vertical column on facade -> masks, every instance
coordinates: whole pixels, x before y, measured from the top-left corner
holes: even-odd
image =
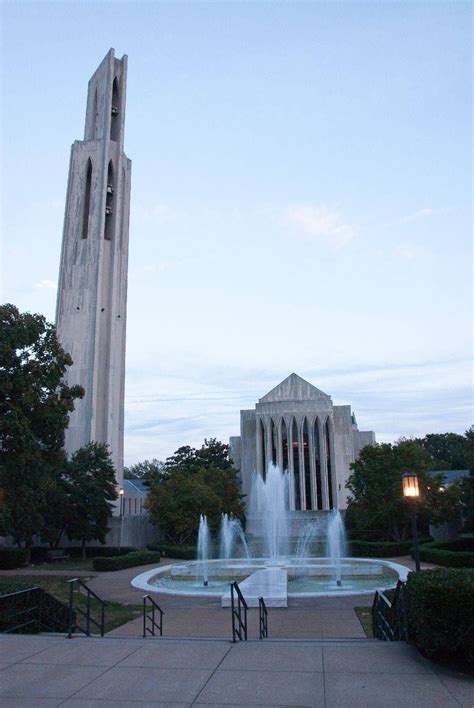
[[[323,510],[329,510],[329,494],[328,485],[327,462],[326,442],[325,429],[326,421],[322,422],[320,419],[320,424],[318,427],[318,431],[320,447],[321,482],[322,488],[322,496]]]
[[[331,486],[332,506],[333,509],[338,509],[338,493],[336,479],[337,481],[335,461],[334,440],[334,436],[333,421],[328,417],[327,421],[328,439],[328,448],[330,464],[330,478],[327,483]]]
[[[314,511],[318,508],[317,503],[316,480],[315,448],[314,445],[314,421],[310,425],[308,422],[308,435],[309,453],[310,475],[311,492],[312,502],[311,507]]]
[[[276,444],[277,454],[277,465],[280,470],[284,473],[283,456],[282,429],[282,417],[280,417],[276,425],[276,430],[277,440]]]
[[[298,423],[298,442],[299,464],[300,469],[299,480],[300,490],[301,510],[306,510],[306,500],[305,477],[306,469],[305,471],[304,448],[304,439],[303,432],[304,418]]]
[[[289,485],[289,502],[290,510],[296,510],[295,497],[295,481],[293,459],[293,420],[294,419],[290,418],[287,428],[288,454],[288,463]]]
[[[266,421],[266,429],[265,433],[266,445],[266,468],[265,472],[268,473],[268,468],[272,462],[273,445],[272,444],[272,420],[271,418]]]
[[[262,432],[261,419],[257,417],[256,422],[256,447],[257,453],[256,460],[257,470],[257,474],[263,475],[263,469],[262,446]]]

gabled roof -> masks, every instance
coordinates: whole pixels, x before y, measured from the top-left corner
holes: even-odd
[[[292,373],[272,390],[259,400],[259,403],[296,400],[317,400],[326,399],[330,401],[331,397],[305,380],[295,373]]]

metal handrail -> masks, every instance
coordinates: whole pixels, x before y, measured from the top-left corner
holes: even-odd
[[[155,627],[159,632],[159,636],[162,636],[163,632],[163,617],[164,613],[157,603],[148,595],[143,596],[143,635],[144,639],[148,633],[155,637]],[[147,601],[149,600],[151,604],[151,614],[147,612]],[[159,611],[159,621],[155,622],[155,610]],[[151,621],[151,627],[147,627],[147,620]]]
[[[0,597],[0,632],[7,633],[27,632],[36,633],[43,631],[63,632],[68,628],[68,606],[61,602],[41,588],[37,586],[12,593]]]
[[[372,608],[373,633],[376,638],[387,641],[408,640],[407,594],[406,589],[406,583],[398,581],[392,602],[382,591],[376,591],[374,597]]]
[[[233,644],[237,641],[236,636],[241,641],[247,641],[247,613],[248,607],[244,597],[242,594],[237,582],[235,581],[231,583],[232,626]],[[235,602],[234,593],[237,595],[237,608]],[[242,608],[243,610],[243,619],[242,616]]]
[[[71,638],[76,629],[83,633],[87,636],[91,636],[91,624],[100,630],[100,636],[103,637],[105,628],[105,602],[82,581],[78,578],[74,578],[66,581],[69,585],[69,603],[68,626],[68,637]],[[74,607],[74,584],[76,583],[86,591],[86,612],[78,606]],[[99,602],[101,614],[100,621],[95,620],[91,615],[91,597]],[[85,628],[81,627],[76,620],[78,613],[86,620]]]
[[[259,597],[259,639],[268,638],[268,612],[263,597]]]

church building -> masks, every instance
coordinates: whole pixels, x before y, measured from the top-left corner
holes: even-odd
[[[268,465],[272,463],[289,472],[289,504],[292,511],[342,510],[346,508],[348,492],[345,485],[350,472],[350,464],[356,460],[363,446],[375,444],[375,434],[371,431],[359,431],[350,405],[334,405],[331,397],[294,373],[293,373],[258,401],[254,409],[240,411],[240,436],[230,438],[230,451],[235,467],[239,470],[244,494],[249,495],[254,474],[265,476]]]

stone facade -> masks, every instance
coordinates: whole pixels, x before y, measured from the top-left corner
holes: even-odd
[[[359,431],[350,405],[333,406],[331,397],[297,375],[293,373],[257,402],[255,409],[241,411],[241,435],[230,439],[231,454],[235,467],[239,470],[244,494],[249,495],[254,474],[264,475],[270,462],[288,471],[290,479],[289,503],[291,511],[327,511],[331,509],[345,510],[347,503],[347,491],[345,485],[350,472],[350,465],[357,457],[363,446],[375,443],[375,434],[371,431]]]
[[[66,434],[65,448],[69,455],[91,441],[108,443],[117,475],[117,484],[121,486],[123,477],[123,442],[126,316],[131,163],[123,151],[126,96],[127,57],[116,59],[112,48],[89,80],[84,140],[74,142],[71,152],[58,289],[56,324],[60,342],[73,359],[73,366],[68,370],[67,381],[70,385],[79,384],[85,388],[85,398],[76,401]]]

